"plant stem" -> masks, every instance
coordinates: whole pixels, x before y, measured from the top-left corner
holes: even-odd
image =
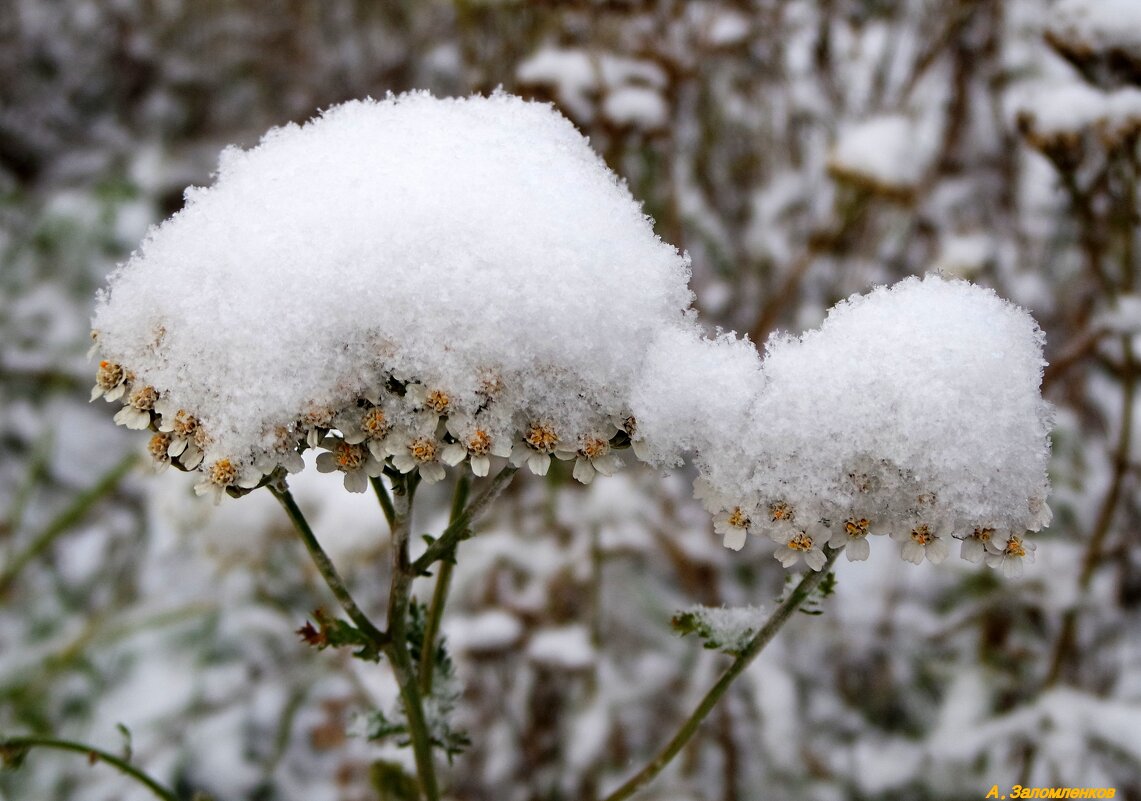
[[[729,688],[825,577],[840,551],[826,546],[827,561],[820,571],[810,571],[799,583],[786,600],[777,607],[762,627],[703,698],[665,747],[639,772],[606,797],[602,801],[621,801],[628,798],[656,777],[682,749],[697,732],[701,724]]]
[[[0,755],[5,763],[19,760],[28,749],[39,747],[74,752],[84,754],[91,762],[100,761],[110,765],[149,789],[156,796],[164,801],[179,801],[175,793],[162,785],[143,771],[131,765],[127,760],[110,753],[79,742],[53,738],[33,736],[24,736],[4,739],[0,739]]]
[[[434,563],[450,553],[485,507],[495,500],[512,479],[519,468],[509,465],[499,472],[484,491],[464,509],[463,513],[453,522],[444,531],[411,566],[414,575],[422,575]]]
[[[376,495],[390,529],[394,523],[394,518],[395,514],[391,498],[380,477],[371,477],[370,482]]]
[[[418,666],[419,670],[419,684],[421,692],[426,695],[431,694],[435,662],[434,657],[435,644],[448,594],[455,563],[454,549],[443,558],[438,572],[431,603],[428,612]],[[471,480],[468,472],[462,472],[456,483],[449,520],[449,526],[454,524],[462,514],[469,494]]]
[[[387,623],[390,639],[385,648],[398,684],[405,713],[409,737],[413,750],[422,794],[429,801],[438,801],[439,793],[435,773],[430,732],[424,713],[423,702],[409,648],[407,633],[407,616],[412,582],[416,574],[411,567],[409,553],[412,495],[415,486],[414,481],[401,476],[394,485],[394,514],[392,530],[392,574]]]
[[[96,503],[115,489],[126,474],[137,464],[138,456],[131,452],[100,477],[94,485],[74,499],[72,503],[51,521],[47,525],[44,529],[33,537],[25,549],[14,556],[7,566],[0,574],[0,596],[6,591],[24,567],[51,546],[54,541],[73,527]]]
[[[303,514],[297,505],[283,477],[269,481],[266,486],[283,507],[305,545],[313,561],[328,586],[344,610],[362,633],[369,637],[379,648],[390,642],[391,635],[377,628],[361,610],[354,600],[332,561],[324,551]]]

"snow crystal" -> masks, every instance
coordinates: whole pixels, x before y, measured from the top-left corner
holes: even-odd
[[[841,133],[830,156],[829,169],[835,174],[861,184],[868,184],[883,191],[896,193],[913,191],[923,178],[932,154],[932,144],[916,124],[908,117],[901,115],[886,115],[869,119],[849,127]]]

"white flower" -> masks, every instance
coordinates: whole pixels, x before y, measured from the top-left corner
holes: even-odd
[[[904,533],[892,532],[891,537],[896,540],[903,542],[901,557],[906,561],[916,564],[920,564],[925,556],[931,564],[938,564],[946,558],[949,552],[949,546],[946,540],[933,531],[927,524],[919,524],[908,532]]]
[[[534,422],[527,429],[523,437],[523,441],[515,444],[510,455],[511,464],[516,467],[526,464],[533,474],[543,476],[548,472],[552,455],[560,459],[573,458],[573,453],[558,448],[560,438],[552,425],[545,422]]]
[[[222,458],[212,463],[206,473],[206,478],[195,485],[195,491],[197,495],[213,494],[213,503],[218,504],[223,494],[228,487],[253,488],[259,484],[263,476],[258,470],[250,468],[239,468],[227,458]]]
[[[988,553],[985,560],[990,567],[1000,567],[1007,578],[1017,578],[1022,576],[1025,562],[1034,560],[1035,544],[1026,541],[1022,535],[1011,534],[1005,544],[1000,546],[991,541],[987,546]]]
[[[195,469],[202,461],[203,453],[198,444],[200,427],[198,419],[187,411],[176,406],[167,397],[155,402],[154,410],[161,416],[158,428],[160,432],[171,434],[168,455],[173,458],[178,458],[183,467],[189,470]]]
[[[844,548],[848,561],[862,561],[867,560],[870,554],[870,546],[868,542],[868,538],[870,523],[867,518],[850,517],[832,533],[828,543],[833,548]]]
[[[796,510],[792,505],[784,501],[777,501],[768,505],[767,514],[764,524],[765,531],[772,540],[783,545],[797,530],[793,528],[793,524],[796,519]]]
[[[335,423],[342,433],[345,442],[352,444],[365,443],[376,459],[382,462],[388,455],[385,446],[385,439],[392,429],[392,411],[379,404],[377,404],[365,409],[354,408],[337,416]]]
[[[334,411],[326,407],[311,406],[303,415],[300,421],[301,428],[305,433],[306,442],[311,449],[319,447],[323,438],[333,426]]]
[[[751,519],[741,506],[735,506],[730,509],[722,511],[715,515],[713,519],[715,532],[723,536],[723,546],[732,550],[739,551],[744,546],[751,523]]]
[[[816,539],[804,531],[789,534],[782,547],[774,553],[774,557],[786,568],[793,566],[802,555],[807,566],[815,571],[821,570],[826,563],[827,559]]]
[[[456,441],[443,447],[440,460],[451,466],[458,465],[467,457],[473,474],[478,477],[487,476],[490,470],[490,456],[510,457],[512,450],[507,437],[493,435],[486,427],[481,425],[468,415],[456,415],[448,419],[447,430]]]
[[[387,450],[392,459],[393,466],[402,473],[406,474],[418,469],[421,477],[427,484],[435,483],[445,478],[446,472],[444,465],[439,462],[442,449],[438,440],[433,435],[413,433],[390,437],[387,442]]]
[[[171,458],[168,452],[172,436],[168,433],[155,433],[148,442],[147,448],[148,452],[154,460],[153,465],[156,473],[160,473],[166,470],[170,465]]]
[[[411,409],[437,418],[448,413],[451,407],[451,398],[448,393],[440,389],[430,389],[423,384],[411,383],[406,387],[405,400]]]
[[[963,538],[960,553],[962,559],[974,563],[982,562],[992,544],[1000,551],[1005,547],[1009,535],[1000,535],[992,528],[978,527],[968,536]]]
[[[100,362],[96,377],[96,383],[91,392],[90,401],[102,396],[109,402],[120,399],[126,392],[130,381],[130,375],[118,364],[105,360]]]
[[[344,472],[344,486],[349,492],[362,493],[368,488],[368,478],[380,476],[383,471],[383,463],[377,460],[366,446],[359,444],[353,444],[339,438],[327,437],[321,441],[320,446],[327,449],[318,455],[316,462],[317,469],[324,473],[339,471]]]
[[[596,473],[609,477],[623,464],[617,454],[612,453],[608,441],[598,437],[586,437],[576,455],[576,460],[572,474],[574,478],[584,484],[590,484]]]
[[[113,418],[115,423],[133,430],[143,430],[149,427],[151,420],[151,413],[158,398],[156,390],[149,386],[142,386],[132,390],[128,395],[126,403]]]

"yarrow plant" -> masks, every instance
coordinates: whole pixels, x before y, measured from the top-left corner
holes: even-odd
[[[906,562],[942,562],[959,539],[961,557],[1017,575],[1034,551],[1025,534],[1048,523],[1046,468],[1049,410],[1040,397],[1043,336],[1030,316],[985,289],[940,277],[915,278],[839,303],[816,332],[772,337],[763,351],[733,334],[706,335],[691,307],[688,258],[655,236],[649,218],[573,126],[550,107],[503,94],[446,101],[415,93],[337,106],[306,125],[274,129],[251,151],[225,150],[213,187],[187,190],[185,209],[155,229],[99,296],[93,335],[98,367],[92,397],[121,405],[114,422],[152,434],[147,448],[157,465],[198,473],[197,492],[218,501],[266,486],[282,504],[350,621],[322,617],[301,631],[317,647],[352,646],[363,659],[388,658],[401,690],[401,709],[378,717],[377,736],[399,736],[413,746],[421,795],[439,798],[433,750],[454,754],[465,740],[437,716],[454,684],[438,630],[456,548],[481,513],[520,467],[542,477],[560,459],[580,483],[611,475],[631,458],[662,469],[690,461],[699,475],[694,489],[726,547],[738,551],[763,534],[784,567],[807,566],[806,576],[771,614],[692,612],[682,616],[689,630],[735,655],[732,665],[657,757],[607,799],[625,798],[654,777],[685,743],[721,695],[797,607],[818,589],[841,550],[854,562],[870,558],[869,540],[887,535]],[[393,585],[384,627],[360,610],[289,493],[287,476],[302,469],[310,449],[319,471],[341,473],[347,491],[375,491],[392,532]],[[408,531],[416,486],[443,480],[455,475],[455,498],[449,527],[414,556]],[[411,600],[412,583],[431,569],[437,571],[432,603],[425,609]],[[469,499],[475,478],[487,485]]]

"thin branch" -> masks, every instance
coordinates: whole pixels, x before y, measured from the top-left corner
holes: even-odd
[[[448,594],[454,567],[454,552],[442,561],[438,574],[427,618],[419,661],[419,683],[421,691],[426,695],[431,694],[435,662],[434,657],[435,644]],[[453,496],[449,525],[454,524],[463,513],[469,493],[471,480],[469,475],[465,470],[457,480]]]
[[[416,481],[412,476],[403,476],[394,483],[394,518],[392,530],[392,573],[387,624],[391,639],[385,649],[398,684],[422,793],[428,801],[438,801],[439,795],[432,752],[431,734],[425,717],[423,702],[409,648],[407,633],[407,616],[412,582],[416,574],[412,569],[409,557],[409,547],[412,499]]]
[[[482,493],[466,507],[460,517],[448,526],[438,539],[434,540],[425,551],[411,566],[414,575],[422,575],[435,562],[447,556],[461,539],[481,512],[496,498],[510,482],[519,468],[509,465],[501,470]]]
[[[810,571],[800,582],[785,601],[779,605],[754,637],[702,699],[670,741],[644,768],[613,792],[605,797],[602,801],[621,801],[628,798],[656,777],[694,736],[702,723],[729,688],[826,576],[839,553],[839,549],[826,548],[827,561],[820,571]]]
[[[335,566],[320,544],[288,488],[283,477],[271,481],[265,485],[279,502],[286,512],[305,545],[314,563],[328,586],[344,610],[362,633],[363,633],[379,647],[389,643],[390,635],[376,627],[357,605]]]
[[[26,548],[14,557],[0,575],[0,596],[5,592],[27,564],[49,548],[58,537],[68,531],[85,516],[90,509],[99,501],[114,490],[127,473],[136,465],[138,458],[136,454],[130,453],[108,471],[90,488],[75,498],[71,504],[51,521],[41,532],[34,536]]]
[[[30,748],[45,748],[79,753],[85,755],[91,763],[100,761],[113,767],[149,789],[155,796],[166,801],[179,801],[174,792],[164,786],[140,769],[133,766],[125,759],[83,743],[61,739],[33,736],[24,736],[4,739],[0,739],[0,756],[5,764],[18,761]]]
[[[395,514],[391,498],[380,477],[371,477],[370,481],[377,498],[390,529],[394,524],[394,520]]]

